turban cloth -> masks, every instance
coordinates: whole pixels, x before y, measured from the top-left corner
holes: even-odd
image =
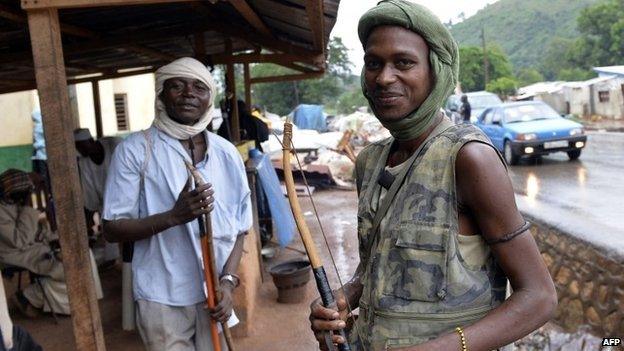
[[[434,84],[428,97],[419,107],[400,120],[381,122],[397,140],[410,140],[416,138],[432,125],[445,100],[453,91],[458,81],[459,63],[459,58],[457,45],[447,28],[443,25],[435,15],[423,6],[403,0],[385,0],[369,10],[360,18],[358,29],[359,38],[365,50],[368,37],[376,26],[398,26],[414,32],[421,36],[429,46],[429,62],[434,78]],[[362,89],[374,112],[374,106],[366,92],[364,76],[365,66],[362,73]]]
[[[30,191],[34,188],[34,184],[27,173],[16,169],[10,169],[0,174],[0,193],[3,197],[7,197],[15,193]]]
[[[160,68],[155,73],[156,87],[155,118],[153,125],[160,130],[172,137],[179,140],[187,139],[202,132],[206,129],[211,120],[214,107],[214,98],[216,94],[214,80],[209,70],[199,61],[188,57],[184,57],[176,60]],[[206,84],[210,92],[210,96],[209,107],[203,116],[193,125],[187,125],[179,123],[170,118],[167,112],[164,104],[160,98],[166,80],[179,77],[193,79],[197,79]]]

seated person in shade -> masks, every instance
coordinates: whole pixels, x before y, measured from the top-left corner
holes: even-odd
[[[40,285],[33,282],[15,295],[14,300],[18,309],[28,316],[32,317],[36,315],[38,310],[49,311],[69,315],[70,309],[62,262],[58,250],[53,250],[51,246],[57,239],[56,234],[50,231],[45,221],[42,213],[27,204],[34,186],[28,174],[22,171],[14,169],[9,169],[0,175],[0,265],[23,268],[39,276]],[[99,298],[102,294],[97,272],[93,271]]]

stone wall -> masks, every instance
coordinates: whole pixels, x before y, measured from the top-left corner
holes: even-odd
[[[624,267],[624,257],[613,254],[561,231],[556,228],[524,214],[534,225],[531,230],[536,239],[545,261],[556,285],[559,303],[555,318],[555,322],[569,331],[574,331],[583,325],[588,325],[594,334],[605,337],[624,335]]]

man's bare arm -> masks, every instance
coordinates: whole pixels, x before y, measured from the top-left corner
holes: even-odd
[[[553,316],[557,303],[557,297],[553,282],[530,232],[526,231],[512,239],[493,244],[491,248],[500,266],[509,278],[513,291],[511,297],[476,323],[463,329],[469,350],[492,350],[510,343],[524,336],[541,326]],[[479,228],[481,234],[488,242],[497,241],[522,226],[525,222],[516,207],[512,185],[504,167],[494,150],[489,146],[479,143],[469,143],[459,151],[456,163],[457,191],[463,202],[470,210]],[[457,333],[451,333],[408,350],[445,350],[458,349],[461,342]]]
[[[158,214],[138,219],[122,219],[107,221],[103,220],[103,231],[106,239],[110,242],[136,241],[150,237],[172,227],[186,223],[195,219],[203,214],[208,213],[212,210],[214,201],[212,188],[210,184],[205,184],[193,190],[189,191],[190,187],[190,179],[180,193],[177,201],[171,210]]]

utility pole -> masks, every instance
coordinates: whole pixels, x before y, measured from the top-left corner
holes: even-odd
[[[487,52],[485,34],[484,27],[482,24],[481,33],[482,44],[483,56],[484,76],[484,89],[487,85],[489,81],[489,65]]]

